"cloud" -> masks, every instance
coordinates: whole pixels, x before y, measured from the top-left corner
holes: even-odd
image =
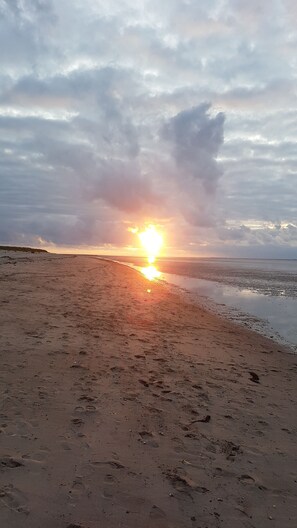
[[[143,212],[154,206],[160,205],[161,199],[153,190],[150,181],[141,173],[136,164],[126,163],[118,161],[106,161],[102,160],[100,165],[96,168],[96,176],[92,180],[88,182],[88,192],[92,200],[100,199],[105,200],[108,204],[128,213]],[[86,186],[85,179],[81,185]]]
[[[191,181],[200,181],[205,191],[210,193],[215,192],[218,180],[222,173],[215,159],[223,142],[223,132],[224,116],[222,112],[212,118],[209,114],[210,104],[201,104],[199,106],[184,110],[172,118],[164,125],[163,132],[164,138],[170,142],[172,146],[172,154],[179,169],[185,178]]]
[[[210,113],[210,104],[201,104],[201,105],[184,110],[169,119],[162,128],[162,136],[169,143],[171,154],[176,166],[175,179],[179,192],[186,198],[180,202],[180,208],[183,215],[189,223],[206,227],[215,224],[216,219],[214,198],[217,191],[219,179],[222,175],[222,169],[216,161],[220,148],[223,143],[223,130],[225,117],[222,112],[212,117]]]
[[[87,0],[80,2],[50,0],[1,0],[0,5],[0,191],[0,236],[3,241],[44,239],[59,244],[127,243],[125,230],[128,223],[153,221],[164,224],[177,244],[185,249],[211,246],[219,252],[235,246],[246,247],[271,246],[271,231],[256,234],[250,226],[255,222],[285,225],[296,225],[296,127],[294,66],[296,42],[296,10],[291,0],[274,0],[267,6],[254,0],[245,5],[238,0],[183,0],[106,2]],[[294,236],[282,228],[273,243],[281,248],[294,246]]]

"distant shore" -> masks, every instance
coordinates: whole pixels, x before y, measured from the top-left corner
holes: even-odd
[[[21,246],[14,246],[0,245],[0,253],[3,252],[13,252],[40,253],[48,253],[46,250],[38,248],[25,247]]]
[[[295,528],[297,515],[296,410],[296,385],[297,358],[270,340],[187,302],[164,285],[149,282],[137,272],[117,263],[90,257],[43,254],[2,260],[0,268],[1,299],[0,372],[1,405],[0,438],[0,526],[12,528],[93,528],[97,527],[158,528],[233,528],[268,527]]]

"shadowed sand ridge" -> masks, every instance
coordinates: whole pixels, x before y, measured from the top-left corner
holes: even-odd
[[[88,257],[45,256],[5,259],[0,264],[0,315],[1,319],[0,378],[1,401],[0,418],[0,526],[12,528],[115,528],[119,526],[129,528],[264,528],[268,527],[295,528],[297,515],[296,412],[296,387],[297,359],[270,341],[185,302],[163,285],[151,284],[135,271],[121,265]]]

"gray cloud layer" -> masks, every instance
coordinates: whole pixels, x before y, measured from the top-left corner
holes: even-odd
[[[296,69],[297,17],[292,0],[275,0],[260,7],[258,0],[245,3],[235,0],[190,1],[178,0],[126,2],[84,2],[29,0],[1,0],[0,12],[0,241],[7,243],[36,243],[46,241],[61,245],[92,245],[113,244],[117,246],[131,242],[126,232],[127,224],[157,221],[165,226],[173,245],[189,251],[218,253],[263,254],[273,250],[275,255],[297,255],[296,172]]]

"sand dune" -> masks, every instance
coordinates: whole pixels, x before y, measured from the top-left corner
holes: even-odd
[[[297,358],[269,340],[187,303],[163,285],[152,284],[133,270],[117,264],[89,257],[45,256],[0,259],[1,368],[0,373],[1,406],[0,417],[0,528],[219,528],[267,528],[295,528],[297,515],[296,408]]]

